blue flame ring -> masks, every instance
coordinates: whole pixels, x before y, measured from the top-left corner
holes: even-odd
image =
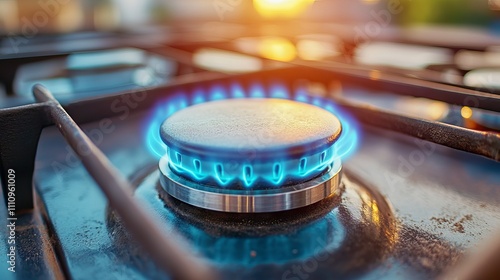
[[[309,175],[330,166],[335,162],[347,159],[357,147],[359,137],[355,122],[347,115],[338,109],[333,101],[324,98],[307,95],[305,90],[301,88],[297,89],[292,92],[285,87],[284,83],[274,82],[267,89],[259,83],[254,83],[246,90],[239,83],[234,83],[227,87],[216,85],[205,91],[200,88],[187,92],[175,94],[156,106],[152,118],[148,120],[147,145],[152,154],[158,157],[167,156],[171,167],[176,172],[198,180],[203,180],[209,177],[215,178],[217,185],[224,187],[238,179],[243,182],[245,187],[252,188],[264,182],[277,186],[283,184],[287,173],[292,170],[291,177],[297,180],[304,179]],[[172,148],[167,147],[162,140],[159,133],[162,122],[171,115],[178,111],[191,105],[211,101],[235,98],[264,98],[279,98],[298,101],[318,106],[334,114],[340,121],[342,125],[342,134],[334,145],[323,151],[293,160],[288,159],[269,162],[262,165],[245,165],[244,163],[208,161],[181,153]]]

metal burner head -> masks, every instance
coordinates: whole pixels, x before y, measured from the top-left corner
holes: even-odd
[[[160,162],[163,188],[171,195],[183,201],[197,206],[214,210],[236,212],[265,212],[280,211],[304,206],[314,203],[334,193],[338,186],[341,164],[336,155],[334,144],[341,134],[341,125],[339,120],[329,112],[313,105],[293,101],[277,99],[234,99],[206,103],[190,107],[179,112],[166,119],[160,130],[161,137],[167,146],[167,153]]]

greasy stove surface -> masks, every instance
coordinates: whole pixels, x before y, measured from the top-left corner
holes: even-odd
[[[136,112],[124,118],[113,118],[108,121],[85,124],[83,128],[116,167],[134,183],[136,197],[150,208],[163,223],[167,232],[173,226],[185,237],[190,251],[203,256],[206,261],[216,268],[224,279],[255,279],[265,277],[281,279],[332,279],[340,277],[358,279],[427,279],[436,277],[459,260],[465,250],[472,247],[500,226],[500,164],[487,159],[390,132],[363,126],[360,147],[344,165],[343,190],[341,196],[296,211],[256,216],[229,215],[196,209],[166,196],[158,187],[157,160],[150,155],[143,137],[149,117],[149,112]],[[75,279],[123,279],[165,278],[127,236],[97,185],[77,159],[55,127],[44,129],[39,145],[36,163],[35,182],[38,197],[36,211],[42,214],[19,218],[20,232],[18,242],[26,247],[19,252],[17,276],[2,269],[1,278],[46,278],[65,274]],[[45,234],[44,223],[52,227],[53,234]],[[0,252],[0,261],[6,263],[6,252]],[[54,253],[61,257],[61,262],[54,260]],[[56,244],[53,252],[48,242]],[[3,227],[0,233],[5,236],[7,230]],[[2,207],[1,216],[7,215]]]

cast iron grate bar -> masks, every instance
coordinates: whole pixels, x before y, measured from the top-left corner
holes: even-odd
[[[15,202],[16,212],[32,209],[34,205],[33,200],[33,173],[35,161],[34,160],[41,131],[44,127],[52,124],[47,114],[45,104],[32,104],[14,108],[9,108],[0,110],[0,174],[4,195],[6,205],[8,205],[7,199],[8,187],[7,176],[8,170],[12,170],[16,173]]]
[[[127,228],[139,242],[145,250],[153,259],[157,265],[175,279],[214,279],[213,271],[194,256],[174,243],[179,241],[180,236],[172,232],[168,238],[161,229],[133,197],[131,185],[110,162],[106,157],[78,126],[60,104],[47,89],[40,85],[36,85],[33,89],[36,100],[50,105],[50,117],[78,156],[87,170],[97,183],[106,196],[112,208],[115,209]]]
[[[500,113],[500,95],[482,90],[477,90],[409,77],[400,76],[374,69],[368,69],[365,67],[356,67],[336,64],[324,65],[319,64],[313,65],[303,61],[302,66],[303,79],[306,75],[312,79],[320,79],[326,82],[327,79],[332,80],[340,80],[347,84],[355,85],[359,85],[372,91],[387,91],[397,95],[427,98],[461,106],[467,106],[491,111]]]
[[[355,105],[346,101],[335,99],[336,103],[346,111],[350,113],[363,123],[397,132],[456,149],[484,156],[500,162],[500,134],[491,132],[482,132],[456,126],[439,122],[415,118],[386,111],[368,106],[359,105]]]

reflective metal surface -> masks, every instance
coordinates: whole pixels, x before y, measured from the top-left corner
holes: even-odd
[[[166,159],[162,158],[160,161],[160,169],[161,173],[160,180],[164,190],[169,194],[176,198],[189,204],[207,209],[228,212],[241,212],[245,213],[260,212],[273,212],[287,210],[306,206],[317,202],[329,196],[338,194],[341,171],[341,164],[337,160],[332,167],[325,173],[315,178],[300,184],[293,185],[264,190],[234,190],[218,188],[213,186],[199,184],[179,176],[172,172]]]

